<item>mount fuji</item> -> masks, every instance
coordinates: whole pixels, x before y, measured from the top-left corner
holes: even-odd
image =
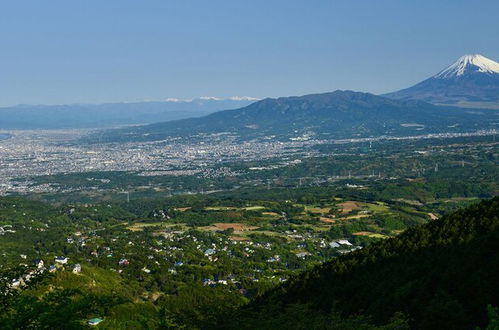
[[[419,100],[429,102],[435,104],[452,105],[465,107],[486,108],[499,108],[499,63],[478,54],[462,56],[454,63],[437,74],[409,88],[386,94],[384,96],[389,98],[403,100]]]

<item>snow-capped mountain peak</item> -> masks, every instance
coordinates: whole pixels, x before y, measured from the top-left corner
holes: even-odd
[[[460,58],[453,64],[434,76],[434,78],[441,79],[447,79],[462,76],[468,73],[476,72],[492,74],[499,74],[499,63],[498,63],[483,56],[478,54],[474,54],[472,55],[465,55]]]

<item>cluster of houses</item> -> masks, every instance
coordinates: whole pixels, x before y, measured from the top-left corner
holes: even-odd
[[[177,274],[178,268],[183,265],[182,259],[190,248],[196,248],[209,262],[217,262],[223,253],[231,257],[236,255],[234,250],[231,246],[241,246],[243,255],[250,258],[258,250],[264,250],[271,251],[275,250],[274,243],[270,242],[255,242],[251,240],[235,240],[225,237],[212,237],[207,243],[206,238],[179,230],[164,230],[157,236],[165,240],[158,239],[153,241],[156,245],[144,247],[154,252],[147,257],[159,266],[158,255],[164,255],[160,257],[171,263],[167,271],[173,274]],[[298,242],[297,247],[303,251],[294,252],[298,258],[304,259],[313,255],[307,248],[313,238],[313,234],[308,232],[300,233],[295,230],[285,231],[286,236]],[[125,239],[126,245],[132,247],[141,247],[146,242],[138,242],[130,237],[130,234],[126,234],[122,237],[115,237],[108,242],[109,246],[100,246],[88,252],[93,258],[98,258],[102,252],[106,257],[113,257],[111,246],[115,241]],[[344,239],[329,242],[324,239],[314,239],[320,248],[330,248],[353,247],[352,249],[343,251],[338,249],[338,253],[346,253],[361,247],[354,247],[348,240]],[[79,231],[66,239],[66,243],[71,244],[79,243],[84,247],[86,241],[91,240]],[[120,268],[116,272],[122,273],[130,262],[130,255],[125,258],[123,257],[116,262]],[[268,264],[281,262],[281,256],[277,254],[272,254],[265,259]],[[57,257],[56,264],[65,265],[69,260],[65,257]],[[147,274],[152,272],[151,268],[146,265],[142,265],[141,271]],[[73,265],[73,271],[76,273],[81,271],[81,265]],[[202,281],[204,285],[213,285],[213,280]],[[53,265],[48,271],[57,271],[57,267]],[[223,280],[217,280],[216,284],[223,284]]]
[[[48,271],[52,273],[57,271],[57,270],[62,268],[62,266],[68,264],[69,259],[68,257],[60,256],[56,256],[55,259],[55,264],[49,266]],[[71,265],[71,271],[76,274],[76,273],[80,273],[82,269],[81,265],[78,263]],[[43,263],[42,259],[39,261]]]
[[[229,283],[235,284],[238,288],[241,288],[240,282],[236,278],[233,274],[229,274],[224,279],[217,276],[216,277],[215,275],[213,279],[207,278],[203,279],[203,285],[206,286],[214,287],[218,285],[225,285],[223,286],[229,285]]]
[[[67,265],[69,258],[65,257],[61,257],[57,256],[55,259],[55,263],[45,268],[45,263],[42,259],[37,259],[33,260],[34,269],[30,269],[27,273],[22,275],[18,278],[12,279],[10,284],[8,287],[11,289],[15,289],[20,288],[25,286],[36,276],[42,274],[46,271],[53,273],[57,271],[58,269],[62,269],[62,265]],[[73,265],[70,268],[73,273],[80,273],[82,269],[81,265],[78,263]],[[20,257],[26,259],[25,254]]]
[[[27,273],[22,275],[18,278],[12,279],[10,284],[7,289],[17,289],[25,286],[37,276],[41,274],[46,270],[43,266],[43,261],[39,260],[35,265],[37,265],[36,269],[30,269]]]
[[[229,283],[227,282],[229,281],[220,279],[221,280],[215,280],[217,281],[210,279],[204,279],[203,281],[203,285],[205,286],[209,286],[213,287],[217,285],[217,284],[226,285]]]
[[[73,235],[77,237],[70,237],[66,238],[66,243],[71,244],[78,244],[82,247],[86,246],[86,240],[89,238],[81,235],[83,234],[81,232],[77,232]]]

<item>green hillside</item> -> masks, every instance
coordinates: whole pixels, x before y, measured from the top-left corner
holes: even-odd
[[[286,323],[286,328],[305,329],[309,325],[319,328],[355,328],[355,322],[365,318],[376,324],[384,324],[388,322],[393,326],[404,326],[404,319],[413,329],[470,329],[487,324],[487,305],[499,306],[499,291],[496,286],[499,275],[499,259],[496,254],[499,247],[499,197],[457,212],[425,225],[415,227],[396,237],[344,256],[337,258],[291,280],[284,285],[270,291],[239,311],[238,315],[230,320],[238,320],[225,325],[229,328],[266,329],[280,328]],[[340,314],[343,320],[338,322]]]
[[[0,329],[77,329],[90,327],[88,321],[101,318],[100,329],[405,329],[431,329],[436,328],[467,329],[488,324],[487,305],[499,306],[499,295],[496,286],[499,270],[496,252],[499,247],[499,197],[431,221],[423,210],[403,204],[357,201],[331,197],[317,201],[244,200],[198,196],[131,202],[124,208],[111,204],[53,206],[20,198],[0,197],[0,265]],[[67,263],[57,261],[56,256],[68,257]],[[45,261],[40,268],[33,260]]]

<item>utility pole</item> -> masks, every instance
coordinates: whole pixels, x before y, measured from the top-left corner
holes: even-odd
[[[434,172],[435,170],[435,173],[438,172],[438,163],[436,163],[435,168]]]

